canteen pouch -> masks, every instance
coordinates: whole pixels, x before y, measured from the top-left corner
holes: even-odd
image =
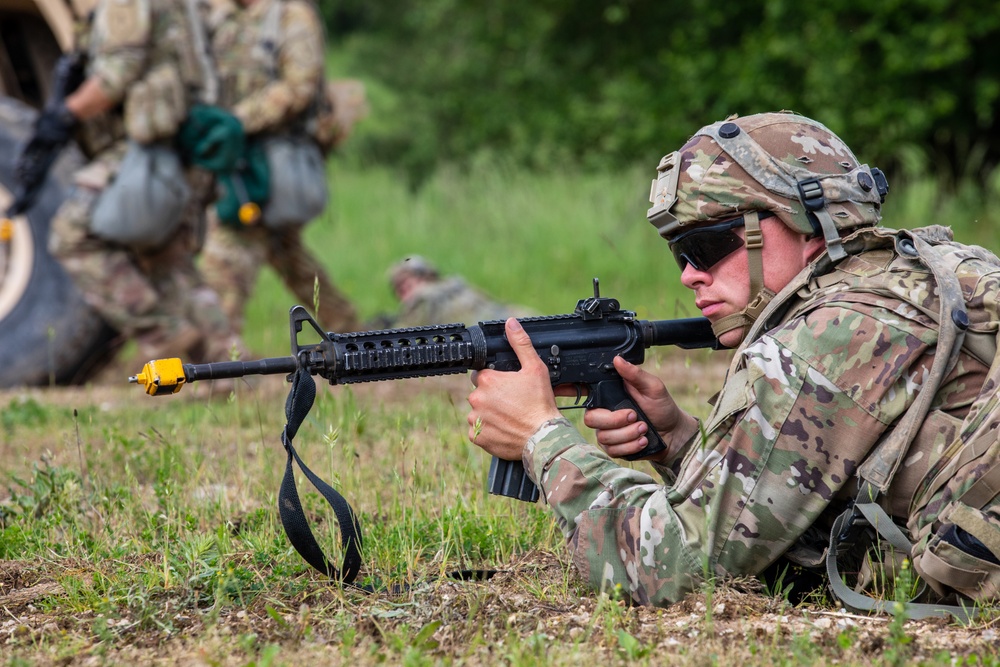
[[[325,162],[318,146],[311,138],[300,136],[279,136],[265,139],[264,144],[270,178],[269,197],[262,214],[263,223],[267,228],[278,231],[291,227],[303,225],[322,214],[328,198],[328,188]]]
[[[170,148],[157,144],[144,146],[131,141],[115,178],[99,197],[91,219],[91,232],[102,239],[142,250],[155,248],[164,244],[177,230],[186,204],[191,195],[191,190],[178,154]]]

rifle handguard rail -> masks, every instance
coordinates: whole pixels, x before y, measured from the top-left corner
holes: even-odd
[[[234,361],[184,365],[179,359],[153,360],[128,381],[143,385],[147,394],[157,396],[174,394],[187,382],[272,374],[290,374],[301,368],[336,385],[456,374],[487,368],[514,372],[521,367],[505,336],[504,320],[485,321],[468,327],[459,323],[344,333],[325,332],[302,306],[293,306],[289,313],[291,356],[248,361]],[[629,395],[612,362],[617,355],[637,365],[643,362],[646,347],[673,345],[688,349],[718,346],[709,321],[704,318],[649,321],[636,319],[635,312],[622,310],[617,299],[601,298],[596,279],[594,297],[580,300],[573,314],[518,318],[548,368],[552,384],[570,384],[587,386],[586,401],[569,407],[621,409],[629,406],[645,421],[649,421]],[[539,492],[518,461],[493,460],[488,481],[489,493],[535,502]],[[629,459],[640,459],[662,451],[665,445],[653,428],[649,430],[649,446]],[[301,344],[298,339],[307,325],[319,339],[318,343]]]

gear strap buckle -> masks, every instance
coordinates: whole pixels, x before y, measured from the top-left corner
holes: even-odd
[[[815,178],[801,181],[797,183],[799,198],[805,208],[809,211],[817,211],[821,209],[825,206],[825,199],[819,179]]]

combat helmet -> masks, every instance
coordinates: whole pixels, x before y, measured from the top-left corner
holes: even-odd
[[[771,213],[796,232],[824,238],[830,259],[837,261],[846,256],[840,237],[841,231],[878,224],[888,185],[881,171],[859,163],[849,147],[820,122],[786,111],[730,118],[702,128],[679,150],[661,159],[651,191],[647,218],[668,242],[686,228],[743,216],[750,267],[751,295],[747,309],[713,323],[716,336],[753,322],[775,294],[764,287],[759,218]]]
[[[419,255],[412,255],[406,257],[395,264],[389,269],[388,274],[390,285],[394,288],[407,276],[413,276],[425,278],[432,280],[437,279],[440,274],[436,266],[431,262],[425,258]]]

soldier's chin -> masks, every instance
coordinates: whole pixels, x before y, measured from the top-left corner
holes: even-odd
[[[740,327],[723,333],[718,339],[721,346],[728,348],[737,348],[742,341],[746,333],[746,327]]]

